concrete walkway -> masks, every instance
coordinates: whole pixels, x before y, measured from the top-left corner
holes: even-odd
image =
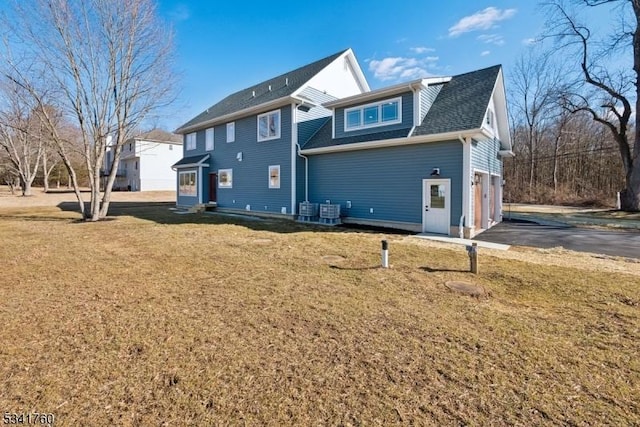
[[[487,248],[501,250],[509,250],[510,245],[506,244],[486,241],[478,240],[463,239],[454,237],[435,234],[426,233],[422,233],[414,236],[414,237],[424,239],[431,240],[448,243],[470,246],[474,243],[477,243],[478,247],[482,247]],[[481,238],[482,234],[478,237]]]

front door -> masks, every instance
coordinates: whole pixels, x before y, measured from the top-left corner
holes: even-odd
[[[212,202],[216,202],[217,200],[216,195],[217,197],[217,173],[212,173],[210,174],[209,175],[209,201]]]
[[[425,179],[423,182],[423,222],[422,227],[424,232],[443,234],[450,234],[450,179]]]

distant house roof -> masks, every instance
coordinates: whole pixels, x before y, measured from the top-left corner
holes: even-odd
[[[344,50],[304,66],[234,93],[223,99],[178,128],[176,132],[181,133],[189,128],[193,128],[216,118],[235,113],[248,108],[255,107],[268,102],[277,100],[291,95],[310,79],[332,62],[348,50]]]
[[[440,82],[443,86],[421,124],[415,128],[411,136],[433,135],[472,130],[481,128],[501,67],[501,65],[491,67],[455,76],[448,81]],[[410,128],[396,130],[375,132],[368,134],[332,139],[332,122],[330,118],[310,139],[303,144],[303,149],[307,150],[367,142],[409,137]],[[327,105],[342,105],[341,101],[335,101]]]
[[[208,164],[203,163],[210,158],[210,154],[204,154],[202,155],[198,155],[189,157],[185,157],[170,167],[173,169],[177,169],[191,167],[208,167]]]
[[[160,129],[152,129],[152,130],[138,134],[133,139],[139,140],[171,143],[182,144],[183,140],[182,136],[177,134]]]
[[[491,67],[455,76],[447,83],[442,88],[421,124],[413,131],[415,136],[477,129],[481,127],[501,66],[497,65]]]

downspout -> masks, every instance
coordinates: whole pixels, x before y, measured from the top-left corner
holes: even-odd
[[[420,110],[420,102],[418,98],[418,93],[414,87],[412,83],[409,87],[413,94],[413,124],[407,137],[411,137],[413,134],[415,130],[418,125],[418,120],[415,119],[419,119],[420,115],[419,108]]]
[[[308,157],[304,155],[301,154],[301,148],[298,142],[299,141],[296,141],[297,153],[298,156],[305,159],[305,202],[309,202],[308,193],[308,174],[309,170]]]

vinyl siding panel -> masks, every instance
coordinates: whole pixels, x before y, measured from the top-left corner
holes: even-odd
[[[376,100],[368,101],[362,105],[369,104],[389,99],[400,97],[402,98],[402,122],[396,124],[379,126],[345,132],[344,129],[344,110],[351,108],[356,107],[360,104],[351,105],[347,107],[343,107],[335,109],[335,134],[336,138],[340,138],[359,135],[375,134],[379,132],[413,127],[413,109],[414,105],[413,100],[413,92],[409,91],[399,95],[382,97]]]
[[[399,221],[418,224],[422,223],[422,179],[429,179],[433,168],[441,168],[441,178],[451,178],[451,225],[457,225],[462,212],[461,182],[462,178],[462,144],[458,141],[442,142],[316,155],[310,156],[310,202],[323,203],[327,200],[341,204],[342,214],[347,217],[385,221]],[[351,209],[346,208],[346,201],[351,201],[352,205]],[[370,207],[375,211],[370,214]]]
[[[502,162],[498,154],[501,145],[499,139],[497,139],[479,141],[473,140],[471,148],[471,159],[472,169],[475,169],[492,174],[502,175]]]
[[[246,205],[250,205],[253,211],[280,213],[282,207],[286,207],[287,213],[291,212],[291,106],[280,107],[281,117],[281,133],[279,139],[257,142],[257,115],[235,120],[235,142],[226,143],[226,124],[215,126],[215,149],[211,153],[209,172],[217,173],[221,169],[233,169],[232,188],[217,188],[217,202],[219,207],[224,208],[245,209]],[[270,165],[280,165],[280,189],[270,189],[268,183]],[[209,200],[209,181],[208,176],[204,178],[203,192],[205,201]],[[239,152],[243,152],[243,161],[238,161],[236,157]],[[204,148],[204,131],[202,131],[202,144]]]
[[[443,85],[433,85],[421,90],[420,93],[420,102],[421,106],[420,117],[420,124],[426,115],[433,104]]]

